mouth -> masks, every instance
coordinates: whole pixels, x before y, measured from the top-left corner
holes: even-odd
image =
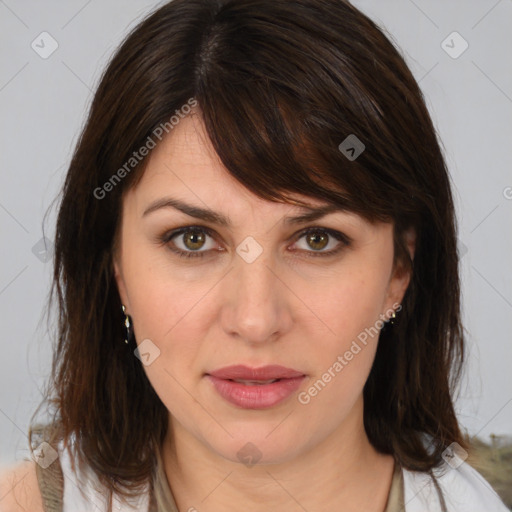
[[[274,379],[263,381],[252,380],[236,379],[226,379],[237,383],[244,384],[249,386],[260,385],[264,385],[269,384],[283,380],[281,379]]]
[[[259,368],[253,368],[241,365],[236,365],[209,372],[205,376],[212,383],[215,390],[223,399],[231,404],[243,409],[264,409],[274,407],[289,398],[301,385],[306,375],[296,370],[276,365],[271,365]]]
[[[304,376],[302,372],[279,365],[269,365],[257,368],[241,365],[233,365],[209,372],[208,375],[218,378],[228,380],[258,383],[269,383],[277,380],[293,378]]]

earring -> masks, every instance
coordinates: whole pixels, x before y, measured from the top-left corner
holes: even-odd
[[[124,340],[126,344],[129,344],[129,339],[130,341],[132,333],[131,330],[131,319],[130,315],[126,314],[126,308],[123,304],[122,307],[121,305],[123,313],[125,316],[124,323],[126,330],[125,340]]]
[[[389,325],[395,325],[395,321],[397,316],[395,311],[393,311],[393,312],[387,323]]]

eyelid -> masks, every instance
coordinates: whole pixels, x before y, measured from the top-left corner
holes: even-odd
[[[196,230],[198,231],[202,231],[216,239],[216,234],[214,230],[208,227],[200,225],[187,225],[164,232],[159,238],[163,241],[168,241],[178,235],[188,231],[192,231]]]
[[[317,226],[309,226],[294,236],[295,238],[295,243],[300,240],[303,236],[313,232],[324,232],[330,237],[336,239],[339,243],[335,248],[328,251],[300,250],[297,251],[306,254],[306,257],[323,257],[327,258],[330,256],[335,256],[337,255],[352,244],[352,239],[342,232],[337,230],[316,225]]]
[[[352,238],[347,235],[343,232],[336,229],[324,227],[322,226],[316,225],[314,226],[310,226],[304,229],[295,236],[299,238],[308,233],[318,231],[323,231],[332,236],[338,240],[347,244],[351,244],[353,242]]]

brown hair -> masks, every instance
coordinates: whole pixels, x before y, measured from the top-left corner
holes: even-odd
[[[54,422],[63,438],[76,435],[79,460],[91,467],[108,489],[127,493],[149,480],[157,451],[167,430],[168,412],[150,385],[140,362],[125,345],[120,299],[113,275],[113,246],[119,223],[123,193],[141,178],[147,158],[128,171],[125,164],[162,123],[194,97],[213,146],[229,173],[256,195],[271,201],[291,201],[287,193],[297,193],[336,204],[369,219],[394,222],[395,262],[413,273],[396,324],[382,329],[374,365],[364,389],[364,422],[370,441],[381,452],[391,454],[407,469],[427,471],[438,464],[443,449],[454,441],[465,447],[453,407],[451,391],[460,373],[463,357],[463,336],[460,318],[458,264],[454,210],[448,173],[421,91],[399,52],[376,24],[344,0],[172,0],[142,21],[120,46],[103,75],[67,173],[58,217],[55,246],[53,296],[58,302],[59,326],[47,399],[54,408]],[[338,147],[351,133],[364,143],[366,149],[352,161]],[[411,226],[418,233],[414,262],[408,257],[403,234]],[[124,164],[126,172],[100,199],[98,192]]]

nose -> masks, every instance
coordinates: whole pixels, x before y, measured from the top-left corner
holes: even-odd
[[[227,275],[222,292],[222,310],[221,315],[222,327],[226,333],[250,344],[262,344],[269,341],[274,341],[290,330],[292,323],[292,318],[289,301],[291,293],[290,289],[285,285],[283,277],[279,275],[279,270],[273,262],[271,255],[267,256],[265,251],[254,261],[249,263],[237,255],[234,259],[234,269]]]

